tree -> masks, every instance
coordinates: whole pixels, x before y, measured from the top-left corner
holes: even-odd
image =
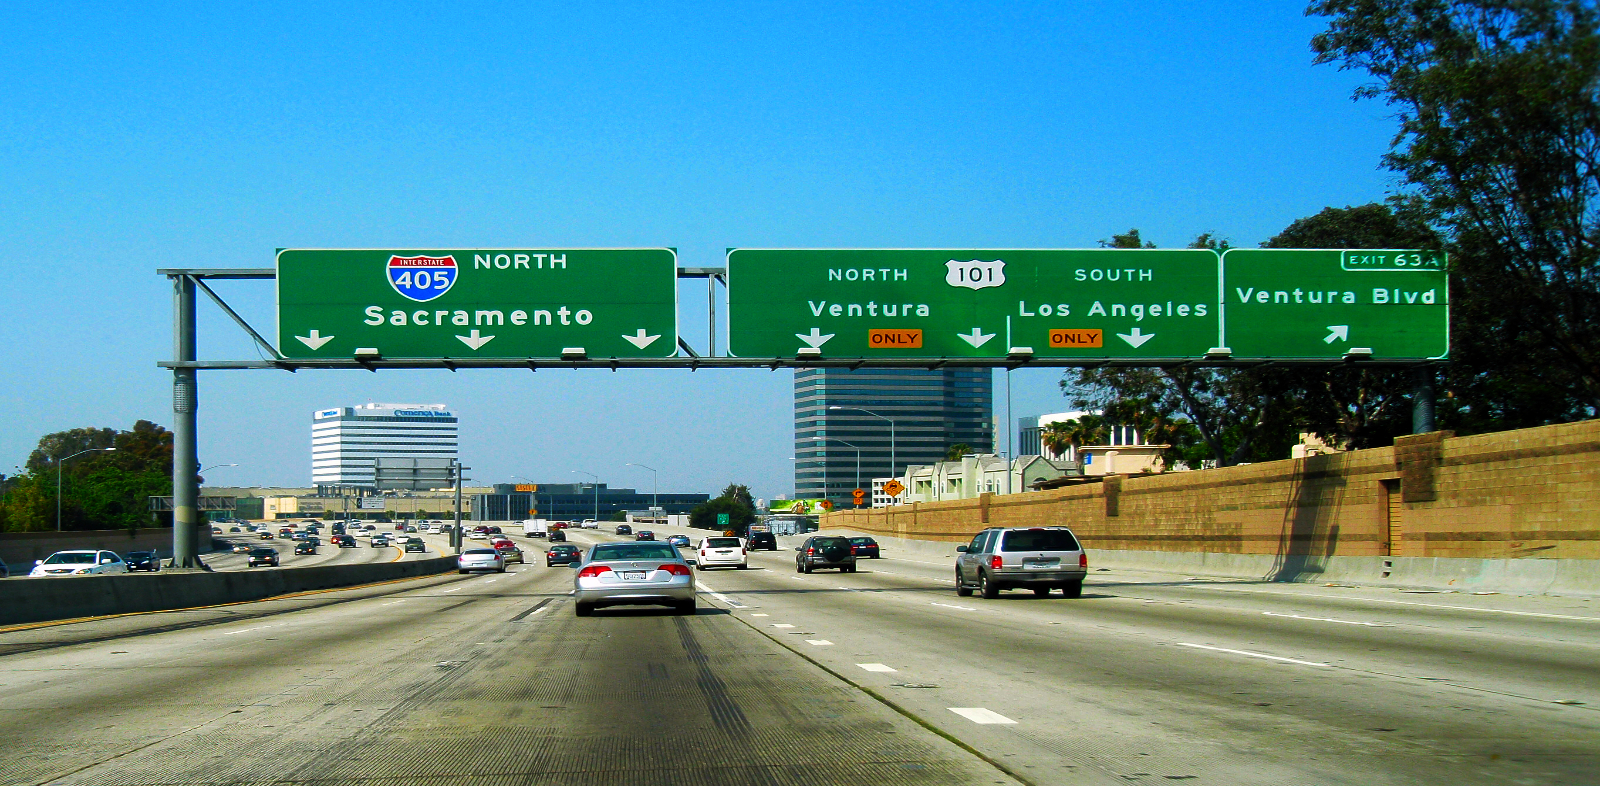
[[[959,461],[964,456],[973,453],[972,447],[965,443],[954,443],[948,447],[945,456],[945,461],[952,462]]]
[[[1573,381],[1581,407],[1563,411],[1558,395],[1544,414],[1552,420],[1594,416],[1600,409],[1600,13],[1593,3],[1561,0],[1317,0],[1306,13],[1330,18],[1328,29],[1310,42],[1317,62],[1369,72],[1377,81],[1357,89],[1354,99],[1383,98],[1398,110],[1400,128],[1383,163],[1404,177],[1407,204],[1444,231],[1453,251],[1453,267],[1472,313],[1506,350],[1532,353],[1530,367]]]
[[[104,428],[84,428],[48,434],[40,438],[27,463],[28,474],[7,479],[0,491],[0,526],[7,531],[39,531],[55,529],[57,474],[59,470],[62,493],[60,504],[63,529],[134,529],[148,523],[148,497],[171,494],[172,434],[156,424],[141,420],[129,432]],[[90,452],[58,466],[55,459],[63,459],[80,451],[115,446],[116,452]]]
[[[1124,234],[1113,234],[1110,239],[1099,240],[1099,244],[1102,248],[1123,249],[1156,249],[1155,243],[1141,240],[1139,228],[1133,228]]]
[[[1106,435],[1105,420],[1096,414],[1087,413],[1079,418],[1066,421],[1055,421],[1044,425],[1041,430],[1041,444],[1054,455],[1061,456],[1086,444],[1091,444],[1104,440]]]
[[[699,529],[722,529],[718,523],[718,515],[725,513],[729,515],[729,528],[742,537],[748,530],[748,526],[756,520],[753,500],[746,485],[731,484],[723,490],[721,495],[697,506],[690,512],[690,526]]]

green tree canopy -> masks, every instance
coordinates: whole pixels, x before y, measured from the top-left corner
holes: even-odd
[[[746,485],[738,484],[731,484],[723,490],[721,495],[697,506],[690,512],[690,526],[699,529],[718,529],[718,514],[725,513],[729,515],[729,527],[742,537],[748,530],[748,526],[756,520],[754,502]]]
[[[1355,99],[1381,98],[1396,110],[1400,128],[1383,162],[1404,178],[1406,204],[1444,232],[1453,255],[1453,295],[1465,295],[1467,310],[1451,309],[1493,340],[1493,356],[1468,361],[1528,358],[1511,368],[1572,386],[1581,405],[1576,410],[1560,406],[1572,396],[1555,395],[1544,413],[1551,420],[1592,417],[1600,410],[1600,13],[1594,3],[1571,0],[1317,0],[1306,13],[1330,18],[1328,28],[1310,42],[1317,62],[1367,72],[1376,80],[1357,89]],[[1479,378],[1479,389],[1528,399],[1516,379],[1503,385]],[[1494,418],[1493,401],[1483,401],[1471,416]]]
[[[43,435],[28,460],[26,474],[6,479],[0,486],[0,531],[39,531],[55,529],[56,493],[59,471],[61,520],[64,529],[132,529],[149,524],[148,497],[171,494],[172,433],[152,422],[139,420],[129,432],[103,428],[83,428]],[[115,452],[91,452],[66,460],[79,451],[115,447]]]

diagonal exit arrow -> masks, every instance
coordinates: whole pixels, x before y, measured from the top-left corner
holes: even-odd
[[[622,335],[621,337],[639,349],[644,349],[660,337],[659,335],[647,335],[645,329],[640,328],[635,335]]]
[[[307,346],[312,350],[318,350],[329,341],[333,340],[336,336],[321,336],[318,330],[312,329],[309,336],[295,336],[295,338]]]
[[[975,348],[980,348],[997,334],[983,334],[979,328],[975,327],[970,334],[964,334],[958,333],[957,336],[968,343]]]
[[[456,337],[473,350],[477,350],[496,337],[492,335],[486,336],[480,336],[480,331],[474,328],[469,336],[465,336],[457,335]]]
[[[1348,340],[1349,325],[1338,325],[1336,326],[1326,326],[1331,331],[1328,336],[1324,338],[1324,342],[1330,344],[1336,340]]]

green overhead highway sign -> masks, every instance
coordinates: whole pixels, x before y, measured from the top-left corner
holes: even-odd
[[[1003,358],[1024,347],[1032,357],[1057,359],[1178,358],[1203,355],[1218,342],[1219,258],[1211,250],[1038,250],[852,250],[732,249],[727,253],[730,353],[738,357],[919,358],[924,357]]]
[[[1447,259],[1442,253],[1406,250],[1229,249],[1223,256],[1223,340],[1234,358],[1310,359],[1366,358],[1381,359],[1443,359],[1449,352]]]
[[[677,258],[672,248],[644,249],[287,249],[277,255],[278,347],[290,359],[377,357],[392,359],[433,358],[503,359],[572,357],[580,347],[587,358],[662,358],[677,353]]]

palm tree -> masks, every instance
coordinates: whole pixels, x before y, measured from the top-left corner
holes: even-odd
[[[973,452],[972,448],[967,443],[956,443],[949,446],[944,460],[953,462],[961,460],[962,457]]]
[[[1083,445],[1105,440],[1107,432],[1106,422],[1102,417],[1092,414],[1086,414],[1077,419],[1066,421],[1054,421],[1045,425],[1041,433],[1041,443],[1058,457],[1076,453],[1076,449]]]

